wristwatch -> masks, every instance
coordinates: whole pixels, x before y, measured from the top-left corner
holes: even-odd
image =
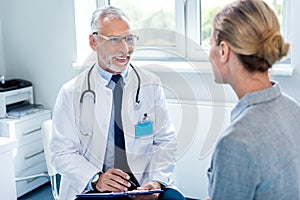
[[[101,174],[103,173],[101,172],[100,172],[96,174],[93,178],[91,182],[91,183],[93,190],[97,191],[96,187],[96,183],[97,183],[99,179]]]
[[[99,179],[100,177],[99,173],[98,173],[93,177],[92,182],[92,183],[96,183]]]

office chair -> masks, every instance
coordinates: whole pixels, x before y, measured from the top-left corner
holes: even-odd
[[[57,200],[59,199],[57,186],[57,172],[55,168],[53,166],[51,162],[50,155],[50,141],[52,134],[52,120],[48,120],[44,122],[41,127],[43,143],[45,157],[48,173],[50,179],[51,187],[52,194],[55,200]]]

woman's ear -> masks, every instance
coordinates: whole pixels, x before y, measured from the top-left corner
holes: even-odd
[[[97,43],[93,34],[90,34],[89,37],[89,43],[91,48],[95,51],[96,51]]]
[[[227,62],[229,58],[230,48],[227,42],[223,41],[221,41],[221,43],[219,45],[219,55],[220,61],[221,63],[225,63]]]

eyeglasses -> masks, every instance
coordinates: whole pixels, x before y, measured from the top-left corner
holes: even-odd
[[[116,45],[120,44],[122,42],[123,38],[127,44],[128,45],[134,45],[138,40],[139,39],[138,36],[134,35],[124,36],[126,37],[118,36],[113,36],[109,37],[102,35],[97,32],[93,32],[93,35],[99,35],[97,36],[101,37],[111,44]]]

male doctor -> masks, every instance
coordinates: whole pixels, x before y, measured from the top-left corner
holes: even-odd
[[[173,184],[171,177],[175,163],[176,140],[174,129],[167,112],[164,93],[159,78],[152,73],[132,67],[129,62],[134,49],[134,45],[138,37],[132,33],[129,19],[123,11],[117,8],[110,6],[96,10],[93,14],[91,22],[91,33],[89,37],[90,46],[96,52],[97,58],[96,64],[83,72],[63,86],[58,95],[53,113],[53,137],[51,143],[51,156],[53,165],[62,176],[60,190],[60,200],[70,200],[76,198],[76,194],[88,191],[97,192],[118,192],[136,189],[141,190],[163,189],[165,193],[159,193],[126,197],[123,199],[185,199]],[[123,147],[118,147],[117,140],[123,141]],[[123,159],[121,165],[115,164]],[[117,101],[121,101],[119,106]]]

